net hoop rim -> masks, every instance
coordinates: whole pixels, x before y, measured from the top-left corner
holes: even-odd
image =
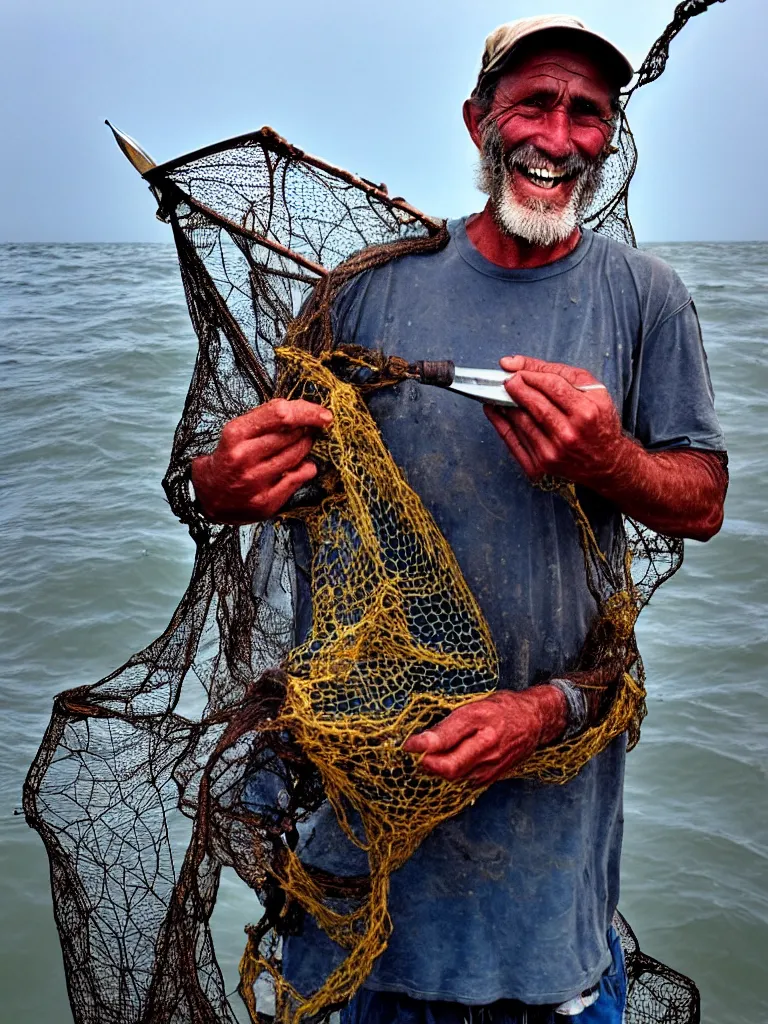
[[[411,219],[422,223],[431,234],[441,229],[444,220],[428,216],[401,197],[391,197],[383,184],[378,186],[372,182],[342,168],[310,154],[289,142],[268,125],[259,129],[204,146],[154,166],[141,175],[151,185],[160,186],[169,174],[188,163],[232,149],[242,148],[251,143],[258,144],[275,155],[300,161],[356,187],[390,207],[406,213]]]

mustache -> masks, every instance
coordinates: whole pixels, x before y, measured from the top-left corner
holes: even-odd
[[[554,173],[563,174],[571,179],[598,170],[605,161],[607,154],[601,154],[591,161],[585,158],[582,154],[575,152],[559,158],[554,158],[530,143],[522,143],[510,149],[505,149],[501,133],[495,120],[488,119],[482,127],[482,156],[487,165],[497,176],[503,167],[509,174],[517,167],[527,169],[541,166]]]
[[[599,160],[589,161],[582,155],[578,153],[572,153],[557,159],[551,157],[530,143],[523,143],[503,153],[502,159],[507,171],[511,172],[516,168],[530,169],[542,167],[555,173],[564,175],[569,179],[577,177],[593,169]]]

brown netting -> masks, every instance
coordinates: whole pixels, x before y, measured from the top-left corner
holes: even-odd
[[[427,776],[401,747],[409,735],[497,686],[496,656],[491,635],[445,539],[392,460],[367,410],[362,391],[390,385],[413,371],[399,359],[335,346],[329,317],[334,297],[349,277],[407,253],[435,251],[447,243],[446,228],[375,185],[310,157],[264,129],[145,171],[163,216],[172,226],[199,353],[164,484],[172,508],[197,541],[197,555],[189,587],[164,634],[105,680],[62,693],[24,789],[25,814],[49,850],[55,910],[75,1024],[235,1022],[208,928],[222,868],[230,865],[259,897],[265,914],[250,933],[241,968],[241,992],[254,1021],[323,1019],[353,995],[388,941],[387,879],[433,827],[477,796],[476,788]],[[626,542],[609,555],[601,552],[572,485],[550,480],[576,518],[597,615],[571,676],[589,693],[595,721],[579,738],[540,749],[513,774],[561,783],[624,730],[635,743],[644,711],[643,673],[633,634],[638,611],[682,560],[682,543],[627,521]],[[334,410],[334,423],[315,449],[322,471],[277,521],[241,528],[213,525],[197,510],[189,486],[190,459],[215,447],[223,423],[275,395],[309,398]],[[629,928],[620,921],[632,986],[627,1021],[697,1021],[698,997],[692,983],[640,953]],[[327,798],[351,840],[366,847],[370,871],[364,878],[338,878],[305,867],[295,854],[297,827]],[[349,955],[317,993],[296,993],[281,976],[280,940],[306,911]],[[587,221],[595,229],[633,243],[626,198],[637,155],[622,106],[613,155]],[[312,548],[313,628],[304,642],[296,643],[296,576],[291,524],[303,522]],[[653,49],[638,75],[638,86],[662,73],[670,40],[688,19],[718,0],[688,0]],[[274,1005],[262,1006],[263,981],[272,981]],[[359,368],[368,370],[364,390],[354,383]],[[352,812],[362,821],[364,836],[350,826]]]

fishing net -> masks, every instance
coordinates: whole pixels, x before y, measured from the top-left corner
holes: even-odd
[[[209,929],[222,869],[231,866],[258,897],[264,915],[248,932],[239,988],[253,1021],[324,1020],[357,991],[389,938],[388,879],[433,828],[477,797],[478,787],[428,776],[402,748],[404,740],[466,702],[492,694],[498,682],[494,641],[447,542],[386,449],[365,404],[367,393],[412,377],[427,383],[440,369],[334,342],[331,313],[335,296],[350,278],[406,254],[436,252],[448,242],[446,228],[376,185],[301,152],[267,128],[156,167],[122,135],[118,140],[147,180],[173,233],[199,351],[164,485],[171,507],[197,543],[190,585],[163,635],[105,679],[58,695],[49,728],[25,784],[25,813],[47,847],[71,1005],[77,1024],[235,1022]],[[565,782],[616,736],[627,731],[633,746],[645,711],[643,672],[634,637],[635,619],[658,585],[680,566],[683,544],[627,520],[624,541],[603,553],[572,486],[554,479],[543,483],[569,505],[578,529],[589,588],[598,610],[579,657],[567,674],[587,693],[591,724],[579,737],[540,749],[511,774],[552,783]],[[314,447],[321,472],[274,521],[239,528],[213,524],[199,511],[189,485],[190,461],[214,449],[225,422],[276,396],[309,399],[333,410],[333,423]],[[699,999],[692,983],[640,953],[629,928],[620,922],[632,982],[628,1021],[696,1021]],[[367,851],[369,873],[360,877],[337,877],[305,865],[295,853],[299,827],[327,799],[348,837]],[[586,222],[597,230],[633,243],[626,198],[637,156],[624,111],[631,89],[622,100],[611,157]],[[347,955],[316,993],[298,993],[282,977],[280,943],[307,912]],[[296,524],[306,531],[311,549],[312,625],[307,637],[297,635]],[[683,3],[639,72],[635,88],[662,73],[672,35],[715,0]]]

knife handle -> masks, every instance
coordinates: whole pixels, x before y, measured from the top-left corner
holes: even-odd
[[[420,383],[445,388],[450,387],[454,380],[455,374],[455,364],[452,360],[432,361],[423,360],[413,363],[409,368]]]

